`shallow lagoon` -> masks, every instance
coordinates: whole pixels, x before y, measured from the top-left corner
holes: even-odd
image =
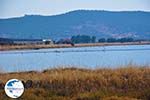
[[[130,63],[138,65],[150,65],[150,45],[128,45],[126,46],[108,46],[102,47],[104,46],[96,47],[89,47],[69,48],[64,48],[46,49],[34,50],[6,51],[0,51],[0,69],[1,69],[7,72],[36,70],[42,70],[55,67],[62,66],[72,66],[81,67],[92,68],[109,67],[114,68],[126,65]]]

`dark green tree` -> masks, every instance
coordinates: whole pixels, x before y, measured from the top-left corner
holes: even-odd
[[[94,36],[92,36],[91,41],[93,43],[97,42],[96,41],[96,37]]]
[[[101,38],[97,41],[100,43],[102,43],[106,42],[106,39],[105,38]]]

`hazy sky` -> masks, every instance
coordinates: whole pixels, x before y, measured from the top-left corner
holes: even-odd
[[[58,14],[74,10],[82,9],[97,10],[102,10],[119,11],[129,11],[127,10],[133,11],[137,10],[146,11],[150,11],[150,0],[0,0],[0,18],[8,18],[13,17],[22,16],[26,14],[30,14],[47,15],[51,15]]]

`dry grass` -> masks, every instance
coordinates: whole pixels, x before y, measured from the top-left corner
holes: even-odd
[[[47,48],[64,48],[67,47],[65,48],[70,47],[72,46],[69,44],[65,44],[61,45],[63,44],[58,45],[50,44],[51,45],[39,44],[28,44],[24,45],[0,45],[0,51],[11,50],[15,50],[28,49],[40,49],[44,48],[42,49]]]
[[[21,80],[25,82],[24,83],[26,88],[24,93],[22,97],[20,98],[27,100],[47,100],[45,99],[52,100],[71,100],[69,99],[76,100],[138,100],[136,99],[150,100],[150,68],[148,67],[138,67],[132,66],[130,67],[121,68],[115,69],[99,69],[91,70],[87,69],[69,68],[61,68],[55,69],[45,70],[42,72],[36,72],[32,71],[30,72],[10,73],[6,73],[0,74],[0,81],[1,83],[5,83],[7,81],[12,78],[16,78]],[[0,89],[0,98],[4,99],[8,99],[8,98],[5,94],[3,89]]]
[[[88,43],[80,44],[76,44],[73,46],[70,44],[52,44],[48,45],[42,44],[28,44],[22,45],[24,44],[20,45],[0,45],[0,51],[9,50],[14,50],[29,49],[37,49],[52,48],[64,48],[79,47],[85,47],[100,46],[107,46],[122,45],[145,45],[150,44],[150,42],[148,41],[144,41],[142,42],[138,43],[140,42],[128,42],[122,43],[118,42],[114,43]]]

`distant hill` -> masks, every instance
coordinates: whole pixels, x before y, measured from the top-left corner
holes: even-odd
[[[144,39],[150,39],[150,12],[133,11],[127,12],[129,11],[120,12],[100,11],[80,10],[76,10],[78,11],[74,11],[59,15],[51,16],[30,15],[26,15],[23,17],[4,19],[0,19],[0,37],[13,38],[21,38],[26,39],[24,38],[31,39],[51,38],[53,39],[66,38],[70,37],[74,35],[82,34],[86,35],[95,36],[98,38],[105,37],[117,37],[115,38],[124,37],[130,37]]]

